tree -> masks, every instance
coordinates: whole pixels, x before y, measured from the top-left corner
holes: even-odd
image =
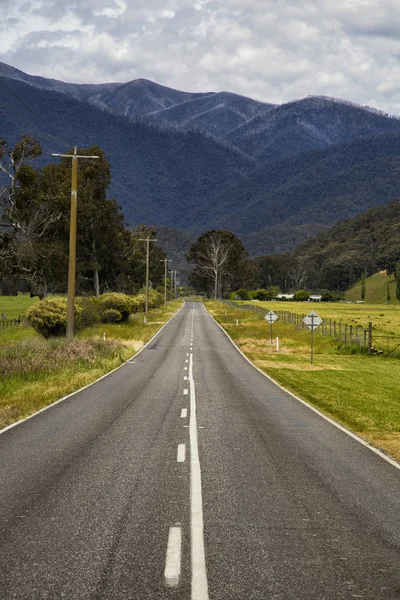
[[[387,285],[387,302],[390,302],[391,298],[390,290],[390,286],[388,282]]]
[[[363,273],[361,277],[361,300],[364,301],[366,293],[366,280],[365,273]]]
[[[396,289],[396,297],[400,302],[400,263],[399,261],[396,265],[395,275]]]
[[[247,252],[242,243],[236,235],[225,230],[212,230],[200,236],[196,242],[191,246],[187,260],[196,264],[189,278],[190,283],[199,291],[204,291],[208,294],[212,294],[215,299],[222,296],[230,290],[239,287],[245,287],[247,282],[252,276],[252,272]]]

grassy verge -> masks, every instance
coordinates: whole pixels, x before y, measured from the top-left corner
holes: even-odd
[[[44,340],[29,328],[16,328],[0,338],[0,428],[30,414],[62,397],[90,383],[111,370],[119,366],[137,352],[181,306],[181,301],[174,301],[166,308],[151,310],[147,318],[148,323],[144,325],[144,315],[140,313],[132,316],[131,320],[125,324],[96,326],[80,332],[74,341],[68,342],[64,339]],[[106,332],[106,341],[102,338]]]
[[[377,447],[400,460],[400,399],[398,391],[398,383],[400,376],[400,360],[359,353],[356,348],[343,346],[332,338],[315,336],[315,364],[310,366],[310,333],[281,322],[274,325],[274,336],[278,335],[280,340],[279,354],[269,343],[269,325],[258,316],[248,311],[235,309],[218,302],[205,302],[206,307],[252,362],[283,386],[347,427]]]

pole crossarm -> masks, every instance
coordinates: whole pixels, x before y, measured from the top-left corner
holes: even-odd
[[[74,147],[74,154],[57,154],[53,153],[52,156],[72,159],[71,190],[71,204],[70,227],[69,258],[68,283],[67,306],[67,316],[66,337],[71,340],[74,337],[75,305],[76,271],[76,249],[77,227],[77,202],[78,180],[78,159],[99,159],[99,156],[77,155],[77,147]]]

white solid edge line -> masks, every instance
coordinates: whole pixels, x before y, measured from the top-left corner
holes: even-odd
[[[195,387],[193,375],[193,358],[191,353],[190,358],[190,419],[189,423],[190,443],[190,493],[191,515],[191,567],[192,571],[191,592],[191,600],[209,600],[205,558],[203,513],[202,498],[201,475],[198,446],[197,427],[196,406]]]
[[[176,587],[179,582],[181,566],[181,526],[173,526],[175,527],[170,527],[167,547],[166,560],[164,574],[165,582],[168,587]]]
[[[186,418],[187,416],[187,408],[183,408],[181,411],[181,418]]]
[[[186,451],[186,445],[184,444],[180,444],[178,445],[177,454],[177,462],[183,462],[185,461]]]
[[[303,399],[297,396],[282,386],[270,376],[255,365],[251,361],[241,350],[236,344],[225,330],[207,310],[203,304],[202,304],[205,311],[223,332],[238,351],[249,364],[260,373],[292,397],[298,401],[325,420],[346,434],[383,459],[396,468],[400,470],[400,463],[385,454],[354,433],[323,413],[319,410]]]
[[[181,312],[185,305],[185,303],[152,337],[141,349],[126,361],[119,366],[105,374],[89,384],[61,398],[42,408],[28,416],[9,425],[0,430],[0,435],[13,428],[49,409],[69,398],[74,396],[94,385],[123,367],[140,354],[171,321],[176,316]]]

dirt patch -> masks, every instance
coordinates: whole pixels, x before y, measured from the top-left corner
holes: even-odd
[[[345,370],[341,367],[330,365],[312,365],[298,362],[294,363],[288,363],[283,361],[271,360],[260,360],[262,359],[254,361],[257,366],[262,369],[272,368],[273,369],[285,369],[301,371],[325,371],[330,370],[334,371],[341,370]]]

